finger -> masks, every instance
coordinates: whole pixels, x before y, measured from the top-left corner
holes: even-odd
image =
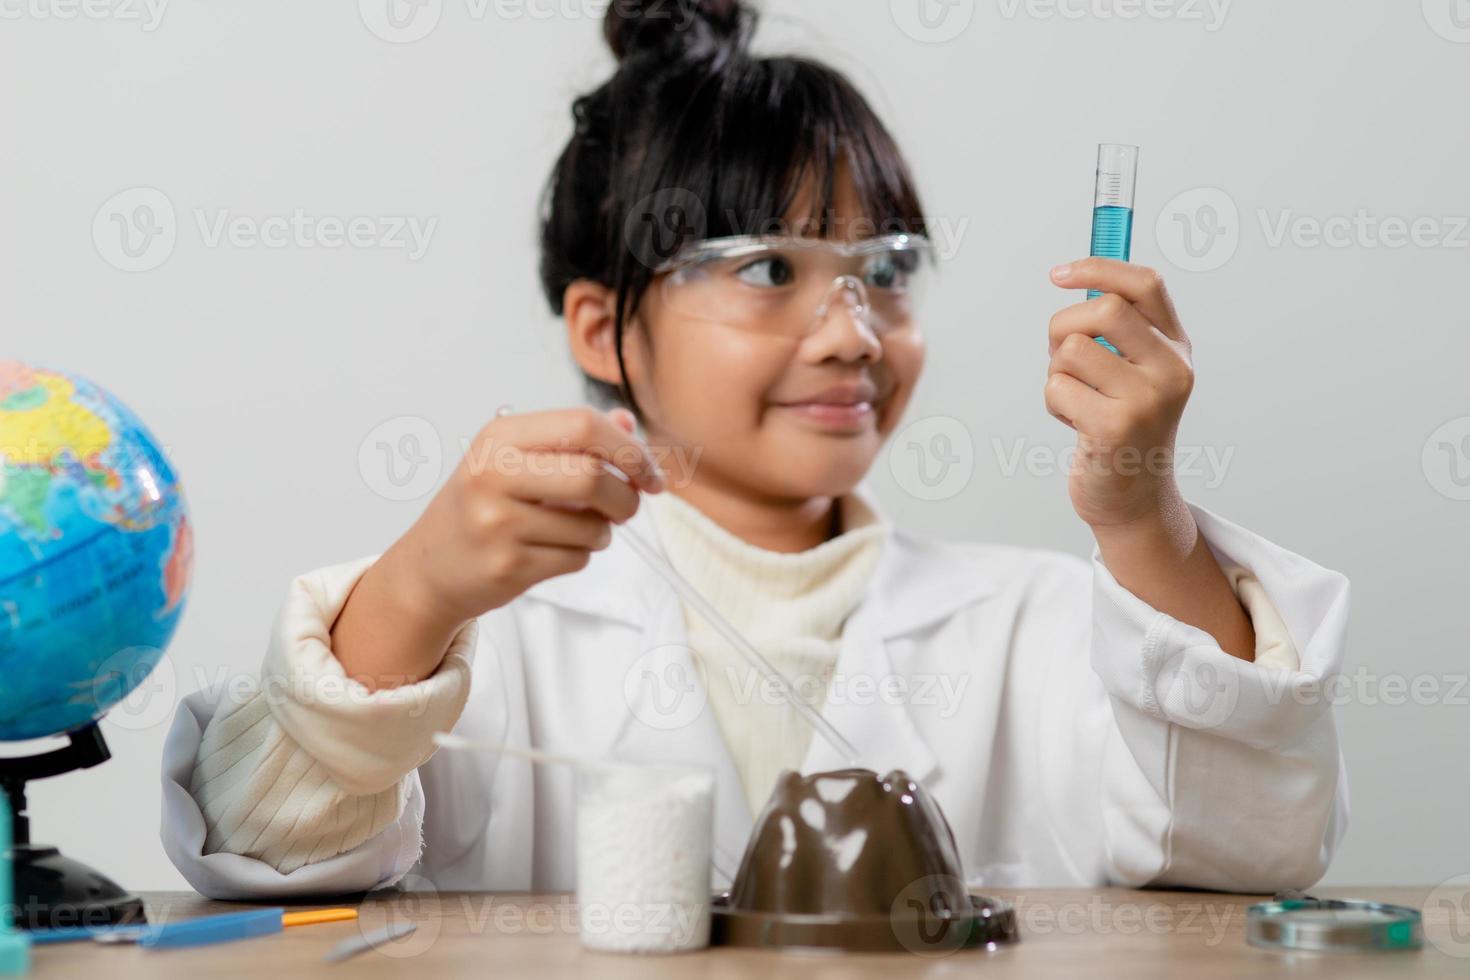
[[[1052,281],[1058,285],[1070,289],[1092,289],[1119,295],[1131,303],[1166,336],[1179,342],[1186,339],[1162,276],[1155,270],[1145,266],[1108,259],[1094,257],[1075,261],[1052,269]]]
[[[1139,367],[1108,351],[1086,334],[1075,332],[1067,335],[1053,353],[1048,369],[1048,375],[1065,374],[1078,379],[1111,399],[1121,398],[1140,384]]]
[[[606,517],[596,510],[586,509],[573,510],[555,506],[539,505],[513,499],[508,502],[517,515],[518,539],[526,544],[573,548],[593,551],[605,549],[611,542],[611,528]]]
[[[1065,308],[1054,315],[1048,326],[1049,354],[1053,354],[1069,334],[1082,334],[1089,338],[1103,336],[1118,349],[1123,358],[1139,363],[1155,360],[1159,357],[1173,354],[1164,335],[1132,304],[1118,294],[1106,294],[1100,297]],[[1101,351],[1105,349],[1094,343]]]
[[[632,411],[623,407],[617,407],[608,412],[608,417],[619,427],[630,434],[636,434],[638,424],[636,417]],[[668,458],[667,446],[649,446],[648,450],[659,469],[660,485],[654,492],[660,492],[667,489],[669,482],[669,476],[663,467]],[[675,463],[682,462],[675,453]]]
[[[1097,417],[1111,405],[1111,399],[1074,377],[1063,373],[1049,375],[1045,387],[1045,400],[1048,412],[1073,429],[1086,424],[1087,419]]]
[[[605,414],[589,408],[578,408],[520,415],[490,423],[496,426],[505,426],[505,440],[517,447],[528,450],[578,451],[608,461],[629,477],[642,489],[657,492],[663,488],[663,475],[647,446],[634,435],[620,427]]]
[[[638,490],[594,457],[575,452],[555,452],[533,451],[521,454],[519,465],[507,465],[518,462],[509,458],[503,467],[502,486],[512,498],[533,503],[550,502],[590,507],[616,523],[623,523],[636,512],[639,501]]]
[[[592,553],[585,549],[547,545],[524,545],[517,569],[517,578],[524,582],[533,583],[564,574],[575,572],[587,567]]]
[[[619,407],[609,411],[608,416],[617,426],[630,435],[635,434],[636,430],[636,419],[631,411],[623,407]]]

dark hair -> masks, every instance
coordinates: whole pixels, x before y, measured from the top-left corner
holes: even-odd
[[[655,277],[654,267],[684,243],[698,238],[757,233],[788,220],[795,197],[809,178],[817,191],[806,232],[828,237],[838,168],[845,162],[867,219],[881,232],[925,233],[925,222],[916,189],[897,145],[869,104],[840,71],[800,57],[755,57],[748,50],[759,14],[743,0],[613,0],[604,20],[604,37],[620,64],[610,79],[571,104],[576,129],[550,174],[542,203],[540,276],[552,312],[562,315],[565,289],[577,279],[590,279],[616,290],[615,344],[621,369],[624,329]],[[621,387],[588,378],[589,394],[603,405],[623,404],[640,414],[625,373]]]

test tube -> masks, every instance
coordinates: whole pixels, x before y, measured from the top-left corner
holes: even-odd
[[[1135,189],[1139,148],[1133,145],[1117,144],[1100,144],[1098,148],[1090,256],[1126,261],[1130,260]],[[1117,349],[1103,337],[1095,337],[1099,343],[1116,353]],[[1087,298],[1092,299],[1102,295],[1100,290],[1088,289]]]

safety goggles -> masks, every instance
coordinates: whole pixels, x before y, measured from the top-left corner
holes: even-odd
[[[816,331],[831,315],[844,313],[876,334],[916,329],[919,301],[935,271],[933,243],[921,235],[896,234],[849,242],[807,238],[738,236],[704,240],[693,243],[654,270],[663,275],[661,287],[664,304],[678,315],[760,333],[801,338]]]

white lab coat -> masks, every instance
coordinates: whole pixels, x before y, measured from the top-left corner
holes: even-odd
[[[886,539],[869,589],[843,629],[835,676],[878,682],[827,701],[823,712],[877,772],[900,768],[927,786],[950,821],[971,884],[978,886],[1178,885],[1251,892],[1310,886],[1323,874],[1346,826],[1347,786],[1330,704],[1313,694],[1341,665],[1349,595],[1348,580],[1193,505],[1202,533],[1219,558],[1252,570],[1279,612],[1301,657],[1298,672],[1268,667],[1229,657],[1208,634],[1153,609],[1117,583],[1094,550],[1092,560],[1036,549],[931,540],[896,531]],[[654,687],[624,682],[658,648],[661,668],[688,656],[680,601],[617,537],[582,572],[545,581],[479,620],[469,701],[454,731],[483,740],[645,760],[703,761],[716,771],[716,880],[737,866],[753,823],[739,776],[710,709],[672,728],[659,722]],[[214,695],[199,691],[181,705],[165,746],[163,839],[167,853],[193,886],[207,896],[264,898],[359,891],[399,883],[448,889],[556,890],[574,887],[574,776],[564,769],[535,767],[514,758],[441,750],[412,774],[407,806],[392,826],[354,849],[283,874],[267,863],[230,853],[202,854],[205,820],[187,789],[201,733],[214,711]],[[324,609],[339,609],[357,576],[323,570],[310,579]],[[813,738],[803,772],[842,768],[845,761],[820,738]],[[632,520],[641,534],[657,538],[645,507]]]

